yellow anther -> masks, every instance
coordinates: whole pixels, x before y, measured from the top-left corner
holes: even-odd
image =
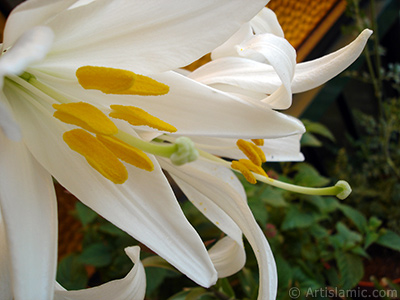
[[[134,166],[148,171],[154,171],[154,166],[152,162],[148,156],[144,152],[121,141],[113,137],[98,135],[97,137],[99,141],[100,141],[108,148],[120,159]]]
[[[136,79],[137,75],[130,71],[119,69],[109,68],[105,67],[87,66],[83,66],[76,71],[76,75],[81,86],[86,89],[92,89],[99,90],[107,94],[113,94],[117,93],[122,92],[132,87]]]
[[[263,146],[264,144],[264,139],[251,139],[251,140],[255,145],[259,146]]]
[[[253,184],[257,183],[255,176],[252,173],[242,162],[236,161],[232,161],[231,166],[234,169],[240,171],[245,178],[249,183]]]
[[[97,108],[89,103],[81,102],[75,102],[77,103],[57,104],[53,104],[53,106],[56,110],[53,116],[66,123],[76,125],[82,128],[97,134],[112,135],[117,133],[118,129],[114,123],[102,112]]]
[[[266,161],[266,159],[265,155],[261,149],[256,145],[255,144],[248,141],[242,140],[244,139],[239,139],[236,144],[241,151],[256,165],[261,166],[262,163]]]
[[[115,93],[116,94],[142,95],[143,96],[157,96],[167,94],[169,91],[169,86],[159,82],[149,77],[142,75],[136,74],[136,79],[134,84],[129,88],[123,91]]]
[[[239,159],[239,162],[243,164],[245,166],[251,171],[255,173],[263,176],[268,177],[268,176],[264,169],[260,166],[256,165],[251,161],[247,159]]]
[[[75,129],[64,133],[63,138],[70,148],[75,151],[84,156],[90,165],[106,178],[117,184],[122,184],[128,179],[128,173],[125,167],[113,153],[90,133],[81,129]]]
[[[177,130],[175,127],[155,117],[141,109],[133,106],[113,105],[109,106],[114,110],[109,115],[111,117],[124,120],[135,126],[146,125],[153,128],[163,131],[172,132],[176,132]]]

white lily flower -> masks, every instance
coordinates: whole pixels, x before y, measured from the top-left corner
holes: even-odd
[[[311,61],[296,64],[296,54],[294,48],[284,39],[283,34],[276,17],[270,9],[264,8],[252,21],[242,26],[240,30],[222,45],[212,52],[212,61],[192,72],[189,77],[207,85],[238,95],[242,98],[253,103],[265,104],[275,109],[286,109],[291,105],[292,93],[300,93],[318,87],[339,74],[357,59],[364,48],[369,37],[373,32],[366,28],[354,41],[345,47],[333,53]]]
[[[302,124],[271,110],[262,111],[245,101],[201,84],[171,71],[187,64],[215,48],[255,15],[268,2],[259,0],[187,1],[167,1],[97,0],[92,2],[68,0],[31,0],[20,5],[11,13],[6,25],[0,60],[0,75],[2,86],[0,94],[1,128],[0,165],[2,169],[0,184],[0,202],[5,228],[10,264],[10,287],[5,280],[0,282],[0,291],[5,291],[14,299],[52,299],[56,265],[57,222],[55,197],[52,176],[85,204],[153,250],[198,284],[208,286],[215,282],[217,273],[199,236],[188,222],[180,209],[172,190],[157,161],[158,156],[171,158],[177,164],[196,158],[196,152],[184,138],[173,144],[150,143],[138,137],[146,131],[174,132],[193,136],[238,137],[249,138],[289,136],[303,132]],[[116,120],[112,121],[104,113],[109,113]],[[246,119],[245,124],[237,121],[241,118]]]

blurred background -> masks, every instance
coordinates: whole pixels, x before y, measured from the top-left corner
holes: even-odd
[[[347,44],[366,27],[375,31],[363,55],[347,70],[323,86],[305,93],[294,95],[293,106],[286,112],[301,119],[308,129],[302,140],[302,152],[306,155],[305,163],[266,163],[264,167],[269,175],[291,183],[317,187],[335,183],[339,179],[347,180],[353,188],[353,194],[343,202],[331,197],[305,196],[297,195],[263,185],[251,185],[243,180],[248,196],[248,201],[259,224],[269,239],[277,262],[279,277],[278,299],[290,299],[289,290],[294,287],[299,288],[301,292],[299,299],[305,299],[308,291],[321,289],[364,291],[368,293],[339,294],[311,295],[312,298],[338,298],[355,299],[370,295],[375,290],[383,291],[381,299],[395,299],[400,297],[400,168],[400,0],[271,0],[268,5],[276,14],[288,41],[297,49],[297,62],[312,60],[332,52]],[[123,277],[132,266],[123,251],[124,247],[138,243],[79,202],[61,186],[55,183],[59,202],[59,256],[58,281],[69,290],[97,285],[108,280]],[[249,249],[246,267],[236,275],[218,281],[217,285],[209,289],[198,287],[141,245],[143,261],[148,279],[147,300],[211,299],[257,299],[258,270],[254,257]],[[177,189],[183,211],[209,246],[221,237],[221,232],[204,218]],[[8,14],[21,0],[2,0],[0,23],[2,27]],[[194,69],[209,59],[207,56],[187,68]]]

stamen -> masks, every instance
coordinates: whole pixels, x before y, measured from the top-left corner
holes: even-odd
[[[73,102],[75,103],[57,104],[53,104],[53,107],[58,110],[55,111],[53,116],[66,123],[76,125],[91,132],[98,134],[108,135],[112,135],[118,133],[118,129],[114,123],[102,112],[97,108],[89,103],[83,102]]]
[[[246,165],[239,161],[232,161],[231,165],[232,169],[240,171],[247,181],[252,184],[256,184],[257,182],[256,178],[255,177],[252,172],[248,169]]]
[[[133,106],[112,105],[110,106],[113,111],[108,115],[111,117],[124,120],[128,122],[134,126],[146,125],[153,128],[163,131],[172,132],[176,132],[177,130],[175,127],[155,117],[141,109]]]
[[[142,75],[136,74],[136,78],[135,82],[130,88],[120,92],[114,93],[117,94],[127,94],[131,95],[152,96],[157,96],[167,94],[169,91],[169,86],[159,82],[149,77]]]
[[[118,94],[122,95],[126,94],[131,95],[154,96],[163,95],[169,93],[169,86],[159,82],[149,77],[143,75],[139,75],[127,70],[103,67],[91,66],[83,66],[76,71],[76,75],[81,86],[86,89],[92,89],[99,90],[107,94]]]
[[[256,165],[261,166],[262,162],[266,161],[265,153],[264,155],[263,151],[254,144],[250,142],[246,141],[242,139],[239,139],[236,144],[241,151]]]
[[[109,149],[120,159],[134,166],[148,171],[154,171],[154,166],[152,162],[148,156],[142,151],[119,140],[115,138],[101,135],[97,135],[97,139],[105,145]]]
[[[97,139],[89,133],[81,129],[75,129],[64,133],[63,138],[70,148],[75,151],[84,156],[90,165],[106,178],[117,184],[122,184],[128,179],[128,173],[125,167],[113,153]]]
[[[258,146],[263,146],[264,144],[264,139],[251,139],[254,144]]]
[[[121,92],[126,90],[130,88],[134,83],[136,79],[136,74],[130,71],[119,69],[109,68],[105,67],[87,66],[83,66],[76,71],[76,75],[78,79],[80,85],[85,89],[92,89],[99,90],[107,94],[113,94]]]
[[[251,171],[255,173],[263,176],[268,177],[267,173],[264,170],[261,166],[256,165],[251,161],[247,159],[239,159],[239,162],[243,164],[245,166]]]

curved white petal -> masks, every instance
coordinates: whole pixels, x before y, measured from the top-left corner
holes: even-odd
[[[273,139],[264,139],[264,146],[260,146],[264,153],[268,162],[281,161],[301,161],[305,158],[300,151],[300,141],[301,135],[293,135],[291,136]],[[191,137],[191,138],[199,148],[217,156],[233,159],[237,159],[246,158],[242,151],[240,151],[236,145],[237,139],[210,138],[202,137]]]
[[[0,210],[0,299],[7,300],[12,300],[13,298],[12,292],[11,273],[11,269],[9,253],[7,240],[5,226],[3,218],[1,214],[1,208]]]
[[[240,193],[230,184],[218,176],[218,172],[223,172],[224,167],[217,166],[204,161],[196,161],[196,164],[201,164],[206,165],[205,171],[200,171],[198,167],[191,164],[187,164],[176,169],[174,175],[186,184],[184,192],[187,193],[199,191],[209,198],[232,218],[232,219],[240,228],[252,247],[258,262],[259,266],[260,279],[259,300],[275,299],[277,288],[277,274],[276,267],[272,253],[268,243],[263,233],[254,218],[250,209]],[[214,168],[215,172],[208,172]]]
[[[120,68],[127,68],[139,73],[150,73],[171,70],[187,65],[217,47],[237,30],[245,22],[249,21],[269,1],[265,0],[223,0],[219,1],[205,0],[170,1],[156,0],[141,1],[127,0],[97,0],[89,4],[64,11],[44,24],[55,30],[56,38],[52,54],[40,64],[41,68],[53,72],[57,72],[57,68],[70,71],[71,76],[79,66],[92,65]]]
[[[260,92],[271,95],[261,100],[276,109],[285,109],[290,106],[292,97],[291,84],[294,74],[296,63],[296,53],[292,46],[284,39],[271,34],[260,34],[236,46],[240,50],[239,54],[243,57],[222,57],[206,64],[191,73],[189,77],[200,82],[208,85],[225,84],[253,92]]]
[[[368,40],[372,33],[370,29],[365,29],[353,42],[337,51],[317,59],[307,62],[297,64],[295,74],[292,83],[292,89],[293,93],[298,93],[309,90],[321,85],[336,76],[344,70],[357,59],[363,50]]]
[[[281,27],[275,14],[271,9],[267,8],[263,8],[250,22],[255,34],[270,33],[283,38],[284,37],[284,33],[282,27]]]
[[[99,286],[82,290],[70,291],[65,290],[59,284],[56,287],[54,300],[87,300],[91,299],[104,300],[143,300],[145,295],[146,285],[146,276],[144,268],[140,260],[140,248],[137,246],[133,247],[129,247],[124,250],[135,265],[127,275],[122,279],[111,281]]]
[[[10,141],[0,132],[0,204],[5,227],[10,258],[11,275],[13,295],[14,299],[35,299],[51,300],[53,295],[57,255],[57,221],[56,198],[51,177],[49,173],[41,167],[28,151],[24,143]]]
[[[117,185],[101,176],[98,172],[91,168],[84,158],[70,149],[62,140],[62,135],[66,130],[71,128],[53,117],[49,109],[41,107],[38,101],[19,89],[15,92],[10,85],[6,94],[9,98],[18,97],[18,101],[11,101],[21,126],[25,141],[29,149],[38,161],[66,188],[88,206],[138,240],[142,242],[200,285],[209,286],[215,282],[217,275],[208,256],[207,252],[199,236],[186,219],[178,204],[170,186],[155,159],[151,158],[155,166],[155,171],[149,172],[127,165],[129,176],[128,180],[122,185]]]
[[[74,81],[62,80],[36,72],[36,76],[48,85],[73,97],[79,101],[87,101],[96,105],[108,107],[112,104],[134,105],[141,108],[153,115],[176,127],[180,135],[201,135],[225,137],[257,138],[262,137],[280,137],[305,132],[302,124],[296,120],[271,109],[261,109],[257,106],[246,101],[206,86],[177,73],[169,72],[152,76],[155,79],[166,84],[170,87],[170,92],[162,96],[140,96],[118,95],[107,95],[98,91],[84,90]],[[146,127],[140,128],[146,131]]]
[[[242,237],[242,232],[233,220],[220,208],[215,204],[213,199],[202,190],[193,189],[186,181],[180,178],[181,172],[181,168],[177,166],[172,165],[168,160],[160,159],[160,163],[164,170],[168,171],[169,173],[188,198],[198,209],[202,213],[215,225],[228,235],[216,243],[209,251],[211,259],[218,273],[218,277],[227,277],[239,271],[244,266],[246,257],[243,246]],[[233,172],[227,169],[217,168],[213,165],[204,164],[200,160],[190,164],[193,172],[207,172],[219,178],[228,184],[240,194],[244,202],[246,197],[245,193],[241,184]]]
[[[45,24],[44,23],[48,20],[55,17],[59,12],[65,10],[78,0],[29,0],[31,1],[26,1],[17,6],[10,14],[7,19],[6,25],[4,31],[4,41],[3,47],[6,49],[12,46],[18,38],[19,38],[27,31],[34,27]]]
[[[26,31],[6,53],[0,57],[0,73],[1,87],[3,84],[3,77],[9,75],[20,75],[28,66],[34,62],[42,60],[48,52],[53,42],[54,34],[50,28],[43,26],[38,26]]]
[[[278,109],[287,109],[291,104],[292,93],[291,90],[291,82],[293,78],[296,64],[296,52],[289,42],[283,38],[268,33],[266,34],[260,34],[255,36],[250,40],[249,40],[237,46],[243,49],[240,53],[241,56],[259,61],[263,59],[274,68],[282,83],[282,91],[277,95],[272,94],[263,101]]]

